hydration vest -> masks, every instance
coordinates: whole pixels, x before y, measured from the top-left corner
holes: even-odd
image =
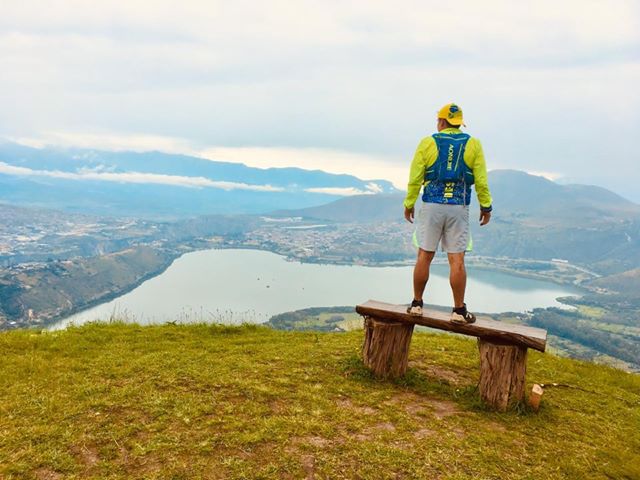
[[[426,184],[422,198],[424,202],[459,205],[469,205],[471,198],[471,187],[474,183],[473,171],[464,163],[464,154],[470,135],[463,133],[437,133],[433,135],[438,151],[438,156],[434,164],[427,168],[424,179]]]

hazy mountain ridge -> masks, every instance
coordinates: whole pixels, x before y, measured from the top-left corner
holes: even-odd
[[[571,222],[576,214],[582,225],[586,221],[606,221],[610,219],[623,219],[640,216],[640,206],[614,192],[598,186],[577,184],[561,185],[542,177],[532,175],[516,170],[496,170],[489,173],[489,183],[497,210],[506,214],[522,214],[534,216],[540,221],[545,219],[549,222]]]
[[[98,217],[80,214],[74,214],[46,208],[34,208],[17,206],[8,204],[0,203],[0,219],[5,222],[15,225],[23,225],[35,221],[39,223],[48,224],[56,222],[65,222],[75,220],[82,220],[87,222],[92,221],[96,221]]]
[[[83,169],[116,173],[137,172],[195,177],[200,176],[217,180],[262,185],[311,187],[336,187],[343,188],[354,187],[365,188],[367,184],[373,182],[379,185],[382,192],[392,192],[397,190],[387,180],[362,180],[352,175],[327,173],[321,170],[308,170],[292,167],[269,168],[265,169],[252,167],[239,163],[216,161],[185,155],[164,153],[159,151],[139,152],[115,152],[90,149],[68,148],[34,148],[12,143],[0,143],[0,154],[4,162],[39,170],[56,170],[66,172],[75,172]]]
[[[363,180],[351,175],[329,173],[319,170],[306,170],[298,168],[279,168],[259,169],[236,163],[213,161],[201,158],[157,152],[110,152],[84,149],[34,148],[7,142],[0,144],[0,200],[19,205],[52,207],[68,211],[117,216],[136,216],[148,218],[181,218],[199,215],[218,214],[262,213],[276,209],[319,205],[352,193],[391,193],[397,191],[388,180]]]
[[[494,170],[489,173],[489,182],[496,217],[508,215],[524,215],[541,218],[543,214],[550,222],[565,221],[575,214],[581,214],[580,221],[589,218],[606,221],[612,218],[616,219],[640,216],[640,206],[613,192],[598,186],[573,184],[569,185],[561,185],[544,178],[516,170]],[[397,193],[369,198],[365,196],[354,196],[340,199],[325,205],[277,213],[293,213],[304,216],[336,221],[363,222],[379,220],[393,221],[402,219],[404,192]],[[477,204],[474,192],[472,198],[472,206]],[[416,207],[419,208],[419,198]]]
[[[365,223],[379,221],[395,221],[402,218],[402,204],[405,194],[403,193],[372,195],[360,195],[339,199],[328,204],[300,209],[275,211],[274,215],[283,215],[300,216],[345,223],[360,222]]]
[[[480,228],[476,220],[478,213],[477,201],[473,198],[471,212],[475,254],[544,260],[563,259],[587,266],[603,274],[617,273],[636,267],[640,262],[640,206],[602,187],[582,185],[560,185],[544,178],[513,170],[497,170],[489,173],[489,183],[493,198],[494,211],[491,223],[486,227]],[[403,194],[373,196],[359,196],[344,198],[323,206],[289,211],[288,214],[340,222],[403,222]]]
[[[621,273],[612,275],[594,280],[590,283],[594,286],[605,288],[636,299],[640,299],[640,268],[636,268]]]

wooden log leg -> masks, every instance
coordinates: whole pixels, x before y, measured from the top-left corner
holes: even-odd
[[[527,347],[494,344],[479,338],[478,342],[480,357],[480,379],[478,387],[481,398],[485,403],[499,411],[505,411],[510,404],[524,400],[525,386]]]
[[[365,337],[362,352],[364,364],[379,378],[395,378],[403,376],[407,369],[409,349],[414,325],[400,322],[387,321],[374,319],[366,316],[364,320]]]

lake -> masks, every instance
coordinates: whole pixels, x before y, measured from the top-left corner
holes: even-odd
[[[287,261],[284,257],[265,251],[238,249],[223,249],[192,252],[177,258],[164,273],[145,282],[135,289],[111,301],[78,313],[56,323],[51,328],[63,328],[70,323],[81,324],[88,321],[120,318],[141,323],[163,323],[168,321],[233,323],[266,321],[274,314],[311,307],[356,305],[370,299],[401,304],[410,302],[412,298],[412,266],[381,267],[310,264]],[[548,282],[513,276],[504,273],[468,267],[468,277],[466,301],[472,311],[490,313],[509,311],[523,312],[536,307],[561,306],[557,301],[557,297],[579,294],[578,290]],[[433,265],[425,297],[426,303],[448,306],[452,303],[447,265]]]

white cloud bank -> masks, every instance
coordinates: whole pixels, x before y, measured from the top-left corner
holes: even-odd
[[[72,147],[113,151],[133,151],[137,152],[160,151],[167,153],[190,155],[210,160],[244,164],[251,167],[265,169],[295,167],[307,170],[321,170],[329,173],[354,175],[360,179],[371,180],[376,179],[389,181],[398,189],[406,189],[411,158],[403,159],[391,156],[357,153],[333,149],[255,146],[245,147],[200,146],[184,138],[141,134],[107,133],[66,132],[50,131],[36,137],[9,137],[7,140],[36,148],[42,148],[47,146]],[[352,195],[364,193],[380,193],[381,189],[374,183],[368,183],[366,190],[345,190],[335,195]]]
[[[202,177],[193,177],[136,172],[128,172],[116,173],[82,169],[75,173],[52,170],[37,170],[11,165],[0,161],[0,174],[27,177],[45,177],[70,180],[92,180],[123,183],[167,185],[194,188],[215,188],[228,191],[233,190],[245,190],[267,192],[282,192],[284,188],[267,185],[253,185],[242,183],[223,181],[217,181]]]
[[[319,170],[336,174],[349,174],[365,180],[377,179],[390,181],[396,188],[405,189],[407,184],[410,158],[403,163],[397,157],[344,151],[334,149],[279,147],[262,147],[211,147],[200,150],[198,155],[211,160],[239,163],[258,168],[287,167],[296,167],[309,170]],[[379,188],[372,183],[367,186],[367,192],[379,193]]]
[[[43,148],[49,146],[92,149],[111,151],[132,151],[137,152],[158,151],[166,153],[194,154],[196,152],[188,140],[169,136],[145,134],[117,134],[101,132],[79,132],[45,131],[36,136],[18,137],[4,137],[9,141],[35,148]]]
[[[405,187],[408,165],[419,139],[433,131],[435,110],[451,100],[462,105],[470,132],[482,139],[489,168],[513,168],[578,176],[577,181],[613,186],[637,193],[638,173],[634,142],[609,142],[606,138],[632,138],[640,118],[640,3],[636,0],[485,0],[460,0],[454,3],[413,0],[352,2],[303,0],[251,1],[191,0],[178,1],[120,0],[102,2],[20,0],[3,2],[0,17],[0,136],[37,137],[52,129],[62,132],[95,131],[122,132],[138,142],[155,144],[150,149],[196,154],[242,162],[252,166],[298,166],[371,178],[388,178],[399,188]],[[617,169],[600,168],[615,157]],[[186,144],[164,143],[171,138],[187,139]],[[101,148],[129,148],[124,142]]]
[[[317,187],[304,189],[306,191],[312,193],[321,193],[340,196],[369,195],[379,194],[384,190],[379,185],[373,182],[366,184],[366,189],[358,189],[354,187]]]
[[[542,177],[555,182],[562,179],[564,176],[561,174],[556,172],[536,171],[532,171],[528,170],[525,172],[531,175]]]

